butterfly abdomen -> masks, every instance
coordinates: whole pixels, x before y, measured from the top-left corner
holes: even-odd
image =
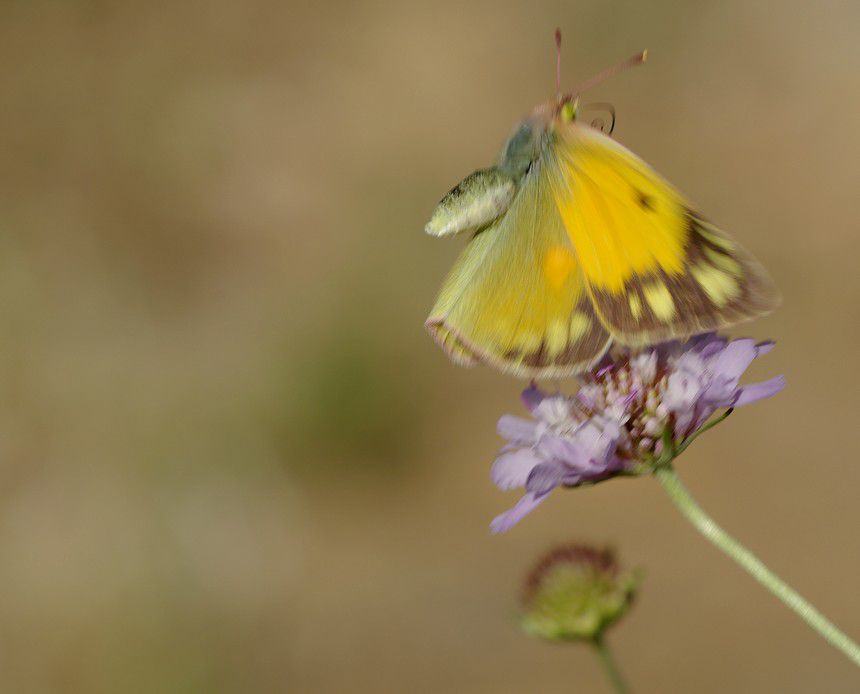
[[[507,210],[516,192],[516,184],[513,178],[501,171],[496,167],[476,171],[468,176],[444,196],[433,212],[430,220],[425,227],[426,233],[435,236],[447,236],[469,231],[476,231],[492,222]]]

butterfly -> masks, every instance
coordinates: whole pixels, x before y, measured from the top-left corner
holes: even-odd
[[[438,344],[459,365],[481,362],[516,376],[533,379],[574,375],[595,366],[613,342],[636,347],[724,328],[769,313],[780,301],[774,284],[760,264],[732,238],[705,219],[682,194],[633,153],[601,131],[578,118],[579,93],[628,66],[644,62],[644,52],[594,77],[579,89],[537,106],[513,131],[494,166],[473,172],[443,197],[424,230],[437,238],[470,233],[470,240],[444,282],[425,325]]]

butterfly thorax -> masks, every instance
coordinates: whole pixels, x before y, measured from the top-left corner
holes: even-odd
[[[538,106],[521,122],[517,125],[503,147],[498,160],[498,168],[505,173],[515,179],[519,179],[527,173],[532,163],[540,158],[542,150],[547,146],[547,139],[550,135],[552,123],[557,117],[558,110],[555,102],[548,102]]]

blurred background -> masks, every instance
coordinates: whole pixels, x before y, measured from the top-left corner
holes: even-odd
[[[645,47],[649,65],[617,77],[589,95],[618,108],[616,137],[661,171],[769,266],[785,296],[776,314],[736,332],[779,341],[749,378],[786,374],[789,386],[777,399],[743,410],[688,451],[679,471],[705,508],[854,637],[860,636],[857,430],[858,252],[859,55],[857,2],[532,2],[337,3],[6,0],[0,8],[0,442],[0,690],[12,692],[606,692],[598,666],[586,649],[547,646],[520,636],[513,621],[520,579],[537,554],[556,541],[578,539],[615,545],[624,563],[647,569],[641,600],[610,638],[637,692],[854,692],[860,688],[859,672],[687,527],[655,482],[643,478],[558,494],[507,536],[489,536],[488,521],[516,500],[488,482],[498,415],[519,412],[519,381],[485,370],[451,366],[421,327],[442,278],[464,243],[427,238],[421,228],[439,197],[466,174],[490,163],[516,120],[554,92],[553,29],[564,30],[563,79],[568,86]]]

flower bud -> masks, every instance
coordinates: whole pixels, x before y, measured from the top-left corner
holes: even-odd
[[[593,640],[599,638],[605,629],[624,615],[631,606],[639,581],[639,573],[635,571],[621,572],[612,551],[579,544],[556,546],[539,560],[528,576],[523,596],[520,624],[524,632],[532,636],[554,641]]]

